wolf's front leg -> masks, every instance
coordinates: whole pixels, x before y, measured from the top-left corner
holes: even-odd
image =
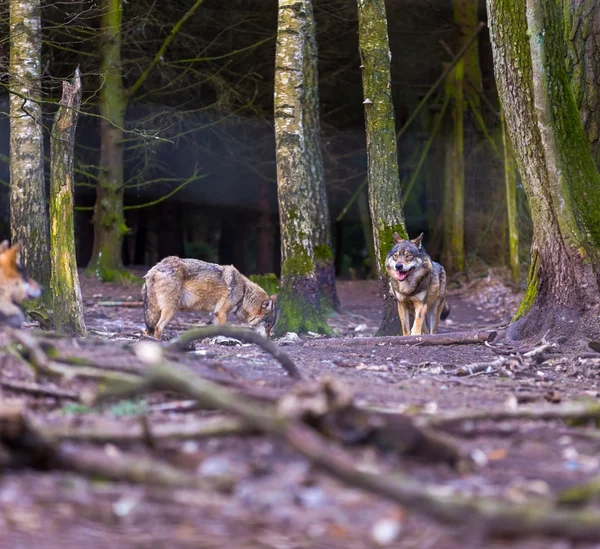
[[[413,326],[411,330],[410,335],[422,335],[422,331],[423,323],[425,319],[427,312],[427,304],[415,304],[415,320]]]
[[[408,306],[404,303],[397,301],[397,307],[400,321],[402,329],[402,335],[406,336],[410,334],[410,312]]]

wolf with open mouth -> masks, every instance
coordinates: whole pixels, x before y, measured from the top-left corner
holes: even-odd
[[[422,335],[424,321],[430,333],[437,333],[440,319],[445,319],[449,313],[449,308],[446,302],[446,274],[444,268],[439,264],[433,261],[422,246],[423,234],[412,240],[405,240],[394,232],[394,245],[387,255],[385,264],[390,280],[390,290],[397,300],[398,312],[402,328],[403,335]],[[410,320],[410,314],[414,314],[414,322],[411,329]]]

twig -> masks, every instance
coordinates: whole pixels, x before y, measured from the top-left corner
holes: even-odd
[[[215,325],[197,328],[183,333],[178,337],[170,341],[166,346],[167,349],[183,349],[191,342],[199,339],[220,336],[232,337],[246,343],[256,344],[275,358],[292,378],[297,379],[303,379],[301,375],[292,359],[276,344],[261,336],[257,333],[249,329],[230,326],[219,326]]]

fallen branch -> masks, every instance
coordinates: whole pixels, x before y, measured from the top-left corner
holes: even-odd
[[[519,407],[515,409],[503,408],[487,410],[469,410],[453,412],[431,416],[420,416],[421,424],[434,428],[441,428],[453,424],[468,421],[498,421],[518,419],[525,420],[552,420],[575,421],[595,420],[600,419],[600,405],[597,401],[581,402],[567,402],[562,404],[532,407]]]
[[[437,346],[454,345],[477,344],[493,341],[497,335],[497,331],[491,330],[483,330],[485,331],[459,332],[439,334],[429,334],[418,336],[395,336],[345,338],[339,341],[345,346],[383,346],[387,345],[392,346],[400,345],[423,346]],[[305,345],[312,346],[323,346],[327,344],[320,340],[314,340],[305,342]]]
[[[79,377],[106,381],[129,382],[137,382],[141,377],[137,374],[115,370],[108,370],[103,367],[89,364],[85,361],[82,365],[72,363],[68,365],[54,361],[49,357],[35,337],[21,330],[11,330],[7,333],[18,344],[16,354],[23,361],[33,370],[36,375],[61,376],[67,378]]]
[[[1,378],[0,381],[0,386],[11,391],[27,393],[38,396],[47,396],[56,398],[76,401],[80,401],[81,397],[77,394],[73,392],[35,383],[12,380]]]
[[[105,451],[94,448],[83,448],[69,444],[64,444],[57,449],[54,459],[59,467],[69,470],[74,470],[87,475],[100,476],[110,479],[149,485],[156,485],[174,488],[193,488],[205,490],[230,490],[233,483],[231,478],[226,476],[207,479],[183,472],[175,467],[154,459],[137,455],[128,455],[120,452],[110,455]]]
[[[112,421],[104,419],[100,421],[95,421],[91,424],[79,425],[66,424],[60,425],[53,424],[49,425],[33,422],[35,430],[47,439],[58,442],[69,441],[100,443],[110,442],[114,444],[145,442],[149,434],[154,441],[165,440],[185,440],[205,438],[213,436],[225,436],[247,434],[257,432],[239,419],[225,416],[216,416],[212,417],[192,420],[183,423],[165,423],[145,426],[139,423],[124,426],[121,421]]]
[[[303,379],[301,375],[292,359],[275,343],[263,337],[250,329],[231,326],[220,326],[214,325],[210,326],[200,327],[183,333],[179,336],[171,341],[166,345],[166,349],[184,349],[191,342],[201,339],[219,336],[231,337],[246,343],[256,344],[276,359],[290,376],[295,379]]]

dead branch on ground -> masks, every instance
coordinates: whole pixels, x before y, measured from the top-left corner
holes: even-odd
[[[459,332],[439,334],[428,334],[417,336],[394,336],[344,338],[342,341],[345,346],[383,346],[387,345],[392,346],[400,345],[423,346],[436,346],[455,345],[478,344],[492,341],[497,337],[498,332],[494,330],[485,330],[481,331]],[[322,340],[314,340],[306,343],[312,346],[318,346],[323,345]]]
[[[26,393],[36,396],[45,396],[68,400],[80,401],[81,397],[77,394],[70,391],[30,382],[26,382],[6,379],[7,378],[0,378],[0,386],[11,391]]]
[[[183,333],[179,336],[169,342],[166,346],[167,349],[184,349],[191,342],[201,339],[219,336],[231,337],[246,343],[256,344],[276,359],[289,375],[294,379],[303,379],[301,375],[292,359],[275,343],[267,339],[250,329],[231,326],[219,326],[216,325],[197,328]]]

